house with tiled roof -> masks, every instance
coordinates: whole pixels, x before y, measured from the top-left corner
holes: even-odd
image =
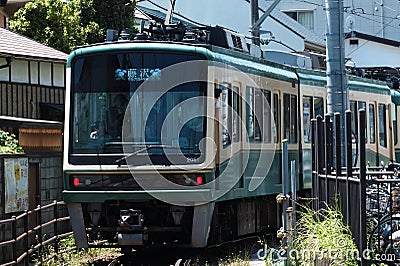
[[[21,155],[0,154],[0,195],[13,195],[12,188],[25,191],[21,196],[22,202],[27,203],[12,209],[5,203],[5,197],[0,197],[0,220],[9,218],[19,212],[34,208],[38,205],[44,205],[55,200],[62,200],[62,160],[63,126],[66,80],[66,63],[68,55],[64,53],[6,29],[8,23],[8,19],[17,9],[28,1],[14,0],[8,0],[6,6],[0,6],[0,129],[10,132],[15,134],[25,153]],[[21,187],[16,183],[10,186],[10,182],[17,182],[8,176],[7,164],[25,162],[24,174],[28,176],[28,183]],[[0,247],[0,254],[10,254],[10,251]],[[3,259],[8,259],[4,256],[0,256],[0,265]],[[4,231],[0,236],[0,243],[3,239]]]

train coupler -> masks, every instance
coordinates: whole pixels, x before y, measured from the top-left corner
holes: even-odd
[[[140,210],[136,210],[130,209],[128,210],[120,210],[120,218],[118,221],[119,226],[122,231],[128,231],[143,230],[143,228],[144,216],[142,215]]]

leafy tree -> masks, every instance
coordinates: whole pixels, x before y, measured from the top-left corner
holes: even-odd
[[[0,131],[0,153],[2,154],[6,153],[7,154],[23,153],[25,151],[19,145],[15,135],[5,131],[1,130]]]
[[[105,30],[109,28],[120,30],[133,26],[133,14],[135,3],[130,0],[72,0],[68,1],[62,0],[35,0],[28,3],[14,14],[10,21],[10,30],[31,38],[39,42],[59,50],[67,53],[71,52],[74,46],[87,44],[104,41]]]

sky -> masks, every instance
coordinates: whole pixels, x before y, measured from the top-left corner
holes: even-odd
[[[250,4],[243,0],[176,0],[175,7],[175,12],[183,15],[195,21],[208,25],[219,25],[241,33],[250,36],[249,27],[250,29]],[[156,6],[151,3],[152,2],[165,8],[168,9],[170,0],[151,0],[149,1],[143,1],[138,4],[153,9],[157,9]]]

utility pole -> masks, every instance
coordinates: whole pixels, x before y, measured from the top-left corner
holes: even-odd
[[[270,14],[273,10],[278,5],[281,0],[275,0],[268,8],[261,17],[260,19],[259,16],[258,0],[250,0],[251,10],[251,25],[250,30],[252,34],[253,42],[253,44],[258,45],[260,45],[260,31],[261,25]]]
[[[250,0],[251,10],[251,22],[252,28],[251,26],[252,39],[252,43],[256,45],[260,45],[260,26],[254,26],[255,24],[259,19],[258,0]]]
[[[168,25],[171,24],[172,20],[172,13],[173,15],[176,0],[170,0],[170,4],[168,9],[164,23],[164,25]]]
[[[327,41],[326,56],[326,63],[327,67],[326,71],[327,81],[327,107],[328,113],[332,119],[336,112],[340,113],[341,119],[341,133],[342,138],[340,141],[341,150],[344,151],[345,144],[344,133],[344,122],[345,112],[349,107],[349,96],[345,64],[344,37],[343,21],[344,13],[343,0],[325,0],[327,21],[327,30],[326,37]]]

